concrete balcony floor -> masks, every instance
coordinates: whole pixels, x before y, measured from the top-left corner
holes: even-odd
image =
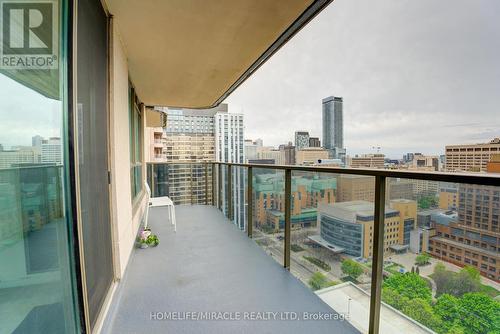
[[[227,220],[214,206],[176,206],[177,232],[173,233],[173,228],[167,220],[166,208],[154,208],[150,210],[149,223],[152,229],[160,237],[160,244],[157,248],[134,249],[125,275],[116,292],[101,333],[316,333],[360,333],[346,320],[302,320],[303,312],[336,315],[334,311],[317,296],[270,257],[254,242]],[[165,317],[165,312],[232,312],[233,317],[239,312],[242,319],[247,312],[295,312],[301,320],[157,320]],[[279,317],[285,317],[285,313],[279,313]]]

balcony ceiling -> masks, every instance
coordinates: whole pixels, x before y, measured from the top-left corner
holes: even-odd
[[[128,58],[130,76],[142,101],[148,105],[155,105],[194,108],[203,108],[216,106],[304,25],[328,4],[331,0],[173,0],[166,1],[155,0],[107,0],[108,9],[116,21]]]

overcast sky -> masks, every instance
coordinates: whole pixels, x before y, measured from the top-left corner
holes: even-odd
[[[262,138],[265,145],[277,145],[293,139],[294,130],[308,130],[312,136],[321,137],[321,99],[330,95],[342,96],[344,100],[344,139],[348,154],[373,153],[372,146],[380,146],[383,153],[390,157],[399,157],[406,152],[421,152],[427,154],[443,154],[445,144],[473,143],[488,141],[500,133],[500,0],[417,0],[336,0],[320,14],[227,99],[231,111],[245,113],[246,139]]]

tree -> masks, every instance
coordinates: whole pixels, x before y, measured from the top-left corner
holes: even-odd
[[[392,275],[384,281],[383,286],[392,289],[400,295],[406,297],[411,300],[412,299],[419,298],[424,300],[430,303],[432,296],[431,290],[428,285],[426,281],[416,273],[410,273],[408,272],[404,274],[396,274]]]
[[[437,285],[437,294],[438,296],[444,293],[447,293],[452,295],[458,297],[470,292],[478,292],[481,290],[480,273],[476,268],[468,266],[464,267],[460,272],[456,273],[446,270],[442,264],[437,264],[431,277]]]
[[[466,333],[477,334],[481,334],[500,333],[500,302],[497,301],[482,293],[466,293],[459,300],[458,305],[460,316],[460,323],[462,327],[466,329]]]
[[[363,273],[363,267],[358,263],[357,262],[350,259],[345,259],[342,263],[341,268],[342,271],[345,275],[349,276],[355,280]]]
[[[460,316],[459,302],[458,298],[448,294],[443,294],[438,298],[436,303],[433,308],[436,315],[440,317],[443,321],[443,328],[448,332],[455,327],[454,331],[457,332],[459,324]]]
[[[403,308],[402,310],[407,316],[436,331],[440,331],[441,325],[442,327],[442,322],[440,318],[434,314],[431,306],[428,301],[420,298],[416,298],[414,299],[410,299]]]
[[[415,259],[415,264],[418,266],[422,266],[428,264],[430,259],[430,255],[426,253],[421,253],[423,254],[419,254]]]
[[[315,272],[311,277],[308,282],[312,290],[317,290],[331,286],[338,284],[336,283],[338,282],[328,280],[326,276],[320,272]]]
[[[386,303],[399,310],[402,310],[408,302],[410,300],[406,297],[401,295],[392,289],[388,287],[383,287],[382,292],[382,300]]]

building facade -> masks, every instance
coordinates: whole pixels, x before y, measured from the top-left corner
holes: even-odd
[[[500,189],[493,187],[461,184],[458,189],[459,202],[458,209],[458,216],[455,220],[433,221],[437,235],[430,240],[429,251],[435,257],[462,266],[468,265],[477,268],[482,275],[496,281],[500,281],[500,232],[499,228],[500,206]]]
[[[309,136],[309,132],[305,131],[296,131],[295,134],[294,138],[295,140],[295,146],[297,150],[300,150],[304,148],[308,148],[309,146],[310,137]]]
[[[321,142],[319,138],[317,137],[310,137],[309,140],[309,147],[321,147]]]
[[[445,148],[446,171],[458,171],[483,172],[487,171],[487,164],[491,159],[493,154],[500,154],[500,138],[495,138],[488,143],[487,143],[456,145],[447,145]]]
[[[227,105],[222,104],[218,107],[226,109],[217,111],[214,117],[215,131],[215,160],[219,162],[241,163],[245,163],[244,136],[244,114],[232,113],[227,112]],[[244,229],[246,220],[245,194],[245,190],[246,175],[244,169],[233,169],[232,174],[232,195],[233,221],[240,229]],[[224,190],[222,194],[223,211],[225,214],[228,210],[227,200],[227,194]],[[227,173],[222,173],[222,179],[221,181],[223,185],[227,183]]]
[[[373,202],[375,194],[374,190],[375,186],[375,180],[372,176],[353,175],[349,175],[343,174],[338,176],[338,187],[337,196],[338,202],[357,201],[359,200]]]
[[[323,147],[329,151],[329,158],[345,160],[344,134],[343,121],[343,98],[341,97],[330,96],[322,100],[322,137]]]
[[[318,164],[318,161],[324,159],[328,159],[329,157],[329,151],[325,149],[321,148],[303,148],[305,149],[297,150],[296,153],[296,157],[295,155],[297,165],[313,165]]]
[[[349,158],[349,166],[352,168],[384,168],[385,162],[385,155],[383,154],[365,154],[358,156],[358,155]]]
[[[373,249],[374,209],[374,204],[366,201],[350,201],[341,203],[329,204],[320,204],[318,208],[318,224],[320,224],[320,234],[321,238],[340,252],[355,257],[371,258]],[[410,240],[410,232],[415,228],[416,220],[416,202],[412,201],[400,200],[402,201],[391,201],[392,208],[386,207],[385,211],[384,230],[384,254],[390,254],[394,251],[398,251],[409,248]]]

